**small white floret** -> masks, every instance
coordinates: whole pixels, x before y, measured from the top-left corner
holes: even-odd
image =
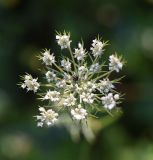
[[[101,98],[102,102],[102,104],[105,106],[103,107],[110,110],[113,109],[116,105],[116,101],[115,101],[112,93],[107,94],[109,95],[104,96]]]
[[[91,93],[91,92],[95,91],[96,87],[96,84],[91,81],[87,81],[87,82],[82,83],[81,87],[83,91],[85,91]]]
[[[76,99],[73,94],[71,94],[66,98],[65,99],[63,104],[65,105],[63,106],[74,106],[76,102]]]
[[[86,53],[84,49],[83,50],[83,46],[80,42],[78,45],[78,47],[79,48],[75,49],[74,56],[78,61],[80,61],[84,59],[86,55]]]
[[[58,88],[62,88],[66,86],[66,81],[64,79],[62,80],[57,81],[56,85]]]
[[[30,75],[28,74],[24,76],[24,83],[21,84],[21,86],[24,90],[25,87],[27,90],[28,91],[32,91],[37,92],[38,88],[39,90],[40,84],[37,82],[38,78],[35,78],[35,79]]]
[[[81,105],[78,105],[78,107],[74,109],[71,109],[71,114],[73,118],[74,119],[78,120],[82,120],[86,118],[87,114],[87,111],[84,109],[83,109]]]
[[[48,82],[50,82],[54,80],[56,80],[56,74],[54,72],[48,71],[47,71],[45,75],[46,75],[46,78]]]
[[[102,43],[100,40],[94,39],[92,45],[93,46],[89,49],[91,50],[94,57],[100,56],[103,52],[104,51],[103,47],[105,46],[105,43]]]
[[[65,33],[62,35],[56,35],[56,39],[58,44],[61,48],[61,49],[68,48],[69,47],[71,42],[72,42],[70,39],[70,35]]]
[[[56,102],[60,100],[60,92],[54,91],[49,91],[51,90],[47,91],[47,92],[43,99],[45,100],[49,100],[53,102]]]
[[[89,71],[95,73],[99,71],[100,69],[99,63],[94,63],[96,64],[92,64],[90,67]]]
[[[67,60],[63,59],[61,62],[61,66],[65,69],[63,70],[70,71],[71,69],[71,63],[68,58]]]
[[[114,55],[110,55],[112,56],[109,56],[109,69],[110,71],[114,71],[119,72],[119,70],[121,70],[123,66],[123,64],[117,56]]]
[[[108,78],[104,78],[102,81],[101,79],[99,84],[98,82],[98,90],[102,93],[107,93],[113,89],[114,88],[116,87],[112,84],[112,83]]]
[[[51,109],[45,110],[45,108],[44,107],[40,107],[39,109],[40,113],[41,114],[34,117],[36,117],[38,121],[37,126],[39,127],[43,127],[44,123],[45,124],[48,126],[49,126],[55,123],[58,119],[57,120],[58,116],[58,113],[57,113]]]
[[[88,93],[83,92],[80,96],[80,102],[82,102],[82,100],[87,103],[92,104],[94,101],[94,94],[92,93],[86,92]]]
[[[120,97],[119,94],[115,94],[114,97],[115,100],[119,100]]]
[[[55,64],[55,57],[53,53],[51,54],[50,55],[50,50],[45,50],[44,54],[43,52],[42,54],[42,58],[41,58],[44,63],[48,66],[50,65],[51,66],[54,62]]]

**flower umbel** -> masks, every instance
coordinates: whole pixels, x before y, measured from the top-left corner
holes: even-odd
[[[43,107],[39,107],[40,115],[36,116],[38,121],[37,126],[41,127],[45,125],[49,126],[54,124],[56,121],[60,121],[60,116],[65,115],[70,116],[72,120],[79,124],[84,122],[88,122],[88,118],[92,117],[96,117],[100,115],[99,112],[105,112],[109,113],[118,108],[117,106],[121,103],[122,96],[116,89],[115,85],[119,82],[121,78],[112,79],[110,76],[113,71],[119,72],[123,66],[122,58],[118,57],[116,53],[109,56],[108,63],[104,62],[102,55],[105,49],[104,48],[107,44],[107,42],[102,42],[100,38],[95,38],[92,42],[91,47],[89,52],[84,48],[83,43],[78,43],[78,48],[71,49],[70,43],[72,42],[70,39],[70,33],[65,32],[62,34],[57,32],[56,40],[61,49],[66,49],[69,53],[71,58],[64,56],[59,60],[55,60],[55,57],[53,53],[51,55],[50,50],[45,50],[39,56],[44,65],[45,74],[46,81],[41,83],[37,82],[38,78],[33,78],[30,74],[26,74],[23,78],[23,82],[21,85],[22,88],[26,88],[28,92],[29,91],[37,92],[40,87],[41,87],[38,94],[39,98],[45,103]]]

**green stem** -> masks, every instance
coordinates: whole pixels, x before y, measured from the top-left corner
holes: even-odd
[[[55,85],[49,84],[41,84],[41,86],[46,87],[53,87]]]
[[[91,55],[89,54],[91,53],[88,53],[89,57],[93,64],[94,61]]]
[[[55,66],[59,71],[64,72],[62,68],[61,69],[58,65],[57,66],[55,62],[54,64]]]
[[[72,51],[70,47],[68,47],[68,49],[70,53],[72,60],[72,62],[74,67],[75,73],[77,71],[75,62],[74,57]]]
[[[106,112],[112,117],[114,117],[112,113],[108,110],[106,108]]]
[[[106,72],[106,73],[101,75],[94,79],[96,81],[106,76],[110,75],[112,71],[108,71],[110,72]]]

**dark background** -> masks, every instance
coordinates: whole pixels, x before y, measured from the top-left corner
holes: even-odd
[[[80,1],[66,0],[0,0],[0,160],[69,160],[67,159],[79,160],[153,160],[153,70],[153,0],[84,0]],[[55,41],[55,30],[60,31],[70,31],[74,47],[82,37],[86,47],[90,47],[92,39],[99,34],[106,40],[110,41],[111,45],[107,51],[109,54],[115,51],[123,55],[127,62],[126,66],[123,69],[122,74],[126,76],[122,82],[120,90],[126,94],[124,102],[122,106],[124,114],[121,118],[101,130],[98,134],[94,142],[90,143],[82,136],[79,142],[73,142],[68,132],[63,128],[37,128],[33,115],[37,115],[37,101],[32,93],[27,93],[18,88],[17,84],[20,80],[18,75],[22,75],[26,72],[40,76],[38,70],[40,63],[35,56],[44,48],[50,48],[58,53],[59,49]]]

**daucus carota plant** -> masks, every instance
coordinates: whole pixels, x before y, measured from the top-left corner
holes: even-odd
[[[67,58],[64,54],[58,64],[59,59],[50,50],[46,49],[39,55],[39,59],[42,63],[45,68],[44,78],[45,76],[45,82],[38,82],[38,78],[33,78],[29,73],[22,77],[23,83],[21,83],[21,88],[25,89],[28,91],[32,91],[37,94],[39,99],[44,102],[44,106],[38,107],[39,115],[35,116],[37,122],[37,126],[41,127],[45,126],[49,126],[59,122],[61,120],[60,118],[63,114],[70,117],[73,122],[81,125],[81,123],[87,122],[89,117],[93,117],[97,118],[101,116],[103,112],[107,113],[111,115],[113,110],[117,109],[117,107],[121,102],[122,96],[116,89],[115,84],[120,82],[121,78],[111,79],[111,73],[118,73],[122,68],[124,63],[121,56],[120,58],[116,53],[109,56],[108,61],[104,62],[103,56],[105,49],[108,44],[108,42],[103,41],[98,37],[93,40],[89,51],[85,50],[83,43],[79,42],[76,48],[72,49],[71,46],[70,33],[63,32],[65,33],[57,33],[56,38],[57,44],[60,46],[61,50],[65,50],[70,53]]]

